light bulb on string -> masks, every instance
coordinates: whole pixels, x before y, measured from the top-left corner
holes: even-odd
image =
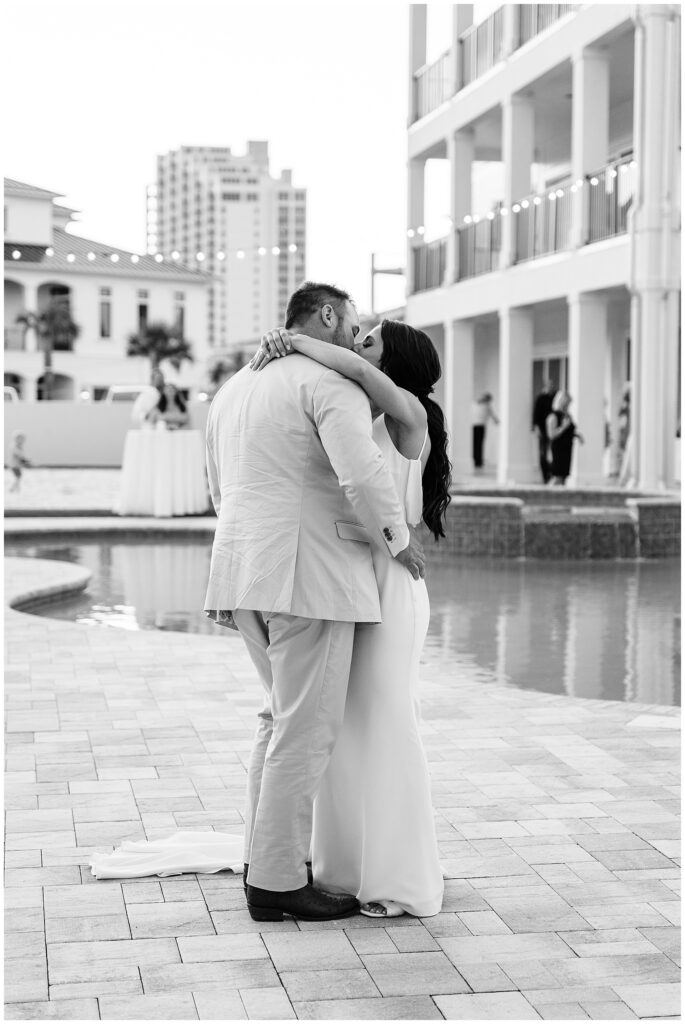
[[[262,256],[266,255],[266,248],[262,247],[258,247],[258,253],[261,257]]]
[[[116,253],[112,253],[110,257],[111,262],[114,263],[120,262],[119,261],[120,256]]]
[[[177,250],[173,250],[171,254],[171,259],[175,261],[179,260],[180,256],[180,254]]]
[[[298,248],[296,244],[292,243],[288,246],[288,248],[289,252],[293,253],[297,252]]]
[[[48,247],[45,251],[45,255],[48,257],[53,257],[54,255],[54,250],[52,247]]]
[[[12,259],[17,260],[21,259],[21,251],[20,251],[16,249],[12,251]]]
[[[238,250],[236,255],[238,259],[242,259],[241,260],[245,258],[245,252],[242,250]]]
[[[136,254],[132,254],[131,257],[131,262],[135,264],[139,263],[139,256]]]
[[[155,261],[159,263],[163,262],[163,256],[161,253],[157,253],[154,257]]]
[[[281,249],[277,246],[273,246],[275,247],[272,247],[271,251],[273,255],[280,255]]]
[[[93,251],[89,251],[87,255],[87,259],[91,262],[95,261],[96,257],[96,255]]]

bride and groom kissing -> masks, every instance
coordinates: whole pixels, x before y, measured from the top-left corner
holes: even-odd
[[[284,330],[268,331],[252,361],[223,385],[210,407],[207,429],[207,470],[217,519],[205,608],[215,621],[239,630],[264,688],[264,700],[249,766],[242,861],[248,910],[255,921],[336,919],[360,912],[377,917],[436,915],[441,910],[443,887],[432,809],[428,764],[420,735],[419,660],[430,617],[423,550],[413,528],[423,521],[436,538],[444,535],[444,519],[449,500],[450,470],[443,413],[429,395],[441,372],[437,351],[425,333],[389,320],[360,335],[359,317],[349,294],[331,285],[307,282],[291,295]],[[234,842],[223,858],[236,860],[236,837],[223,837]],[[187,850],[182,869],[193,870],[193,854]]]

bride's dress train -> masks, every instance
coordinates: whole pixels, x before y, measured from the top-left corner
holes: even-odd
[[[372,547],[381,600],[382,624],[357,626],[344,723],[315,803],[312,851],[315,884],[324,889],[354,893],[362,903],[392,901],[410,914],[429,917],[440,912],[444,886],[435,832],[428,765],[420,734],[419,661],[429,621],[429,601],[424,581],[414,581],[406,570],[379,547]],[[243,871],[243,836],[187,830],[156,841],[125,842],[112,853],[93,855],[90,868],[97,878],[138,877],[227,870]],[[392,474],[399,495],[404,497],[408,523],[416,524],[422,517],[421,461],[406,459],[398,453],[386,429],[383,416],[374,422],[374,437]]]
[[[95,853],[89,862],[92,874],[99,879],[111,878],[142,877],[157,875],[163,877],[185,873],[213,873],[224,870],[243,873],[243,835],[203,831],[181,830],[164,839],[148,841],[125,841],[111,853]]]

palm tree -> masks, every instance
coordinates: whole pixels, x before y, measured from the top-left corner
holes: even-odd
[[[169,360],[178,370],[183,360],[193,361],[191,345],[183,336],[179,328],[175,326],[171,327],[161,321],[150,323],[137,333],[130,334],[128,339],[127,356],[145,356],[149,358],[151,363],[151,371],[156,370],[162,361]]]
[[[70,351],[74,341],[80,333],[80,327],[72,320],[69,299],[62,297],[54,297],[47,309],[40,313],[26,312],[16,318],[16,322],[36,332],[38,347],[42,350],[44,363],[43,380],[43,398],[48,401],[51,397],[53,379],[52,364],[52,354],[55,349]]]

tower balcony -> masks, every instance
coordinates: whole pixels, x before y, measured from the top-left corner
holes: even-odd
[[[513,217],[511,265],[530,262],[545,256],[587,246],[626,233],[628,228],[628,212],[634,200],[637,174],[635,159],[629,154],[576,182],[568,178],[555,183],[541,193],[528,196],[516,202],[507,210],[500,204],[483,217],[468,217],[465,224],[454,231],[455,264],[454,281],[459,282],[505,268],[506,264],[502,250],[502,221],[505,216]],[[453,284],[447,279],[449,235],[434,241],[412,245],[414,293]],[[580,218],[580,231],[575,230]]]
[[[450,47],[434,61],[419,68],[413,75],[413,107],[410,118],[410,124],[421,120],[459,92],[483,76],[499,63],[564,17],[578,8],[579,4],[520,4],[501,6],[481,22],[466,29],[456,40],[457,54]],[[507,29],[507,17],[510,21]]]

